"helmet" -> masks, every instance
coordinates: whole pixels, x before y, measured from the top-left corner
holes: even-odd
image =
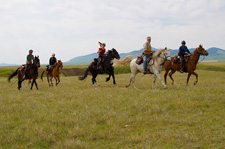
[[[186,44],[186,42],[184,40],[180,43],[182,44]]]
[[[31,50],[30,48],[29,52],[33,52],[32,48]]]

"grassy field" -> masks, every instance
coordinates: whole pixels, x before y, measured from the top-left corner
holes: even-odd
[[[99,87],[92,87],[90,75],[85,81],[79,81],[77,77],[62,77],[59,86],[49,87],[45,77],[43,82],[38,78],[39,90],[34,89],[30,92],[27,81],[23,82],[21,91],[17,91],[17,83],[11,85],[7,82],[5,77],[0,77],[0,148],[105,148],[225,148],[225,72],[213,71],[197,70],[199,77],[199,81],[197,85],[193,86],[195,78],[191,75],[189,86],[185,86],[186,78],[186,74],[174,73],[175,85],[168,84],[168,89],[164,90],[161,83],[157,78],[155,90],[151,88],[153,76],[147,76],[137,75],[136,84],[139,90],[135,90],[132,85],[129,89],[124,87],[128,82],[130,74],[122,74],[116,75],[117,86],[113,85],[111,79],[110,82],[105,82],[106,75],[101,75],[97,77]],[[12,82],[16,81],[15,77]]]

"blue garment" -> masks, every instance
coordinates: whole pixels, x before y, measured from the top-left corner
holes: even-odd
[[[143,70],[145,71],[146,70],[147,60],[149,56],[150,55],[144,55],[143,58]]]
[[[180,46],[178,55],[180,56],[181,55],[185,55],[185,52],[191,53],[190,52],[187,47],[188,46]]]

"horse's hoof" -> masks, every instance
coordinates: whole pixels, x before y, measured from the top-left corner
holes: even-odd
[[[117,86],[117,84],[113,84],[116,86]]]
[[[168,89],[168,87],[166,86],[164,86],[164,89]]]
[[[194,82],[194,85],[198,84],[196,83],[198,82]]]

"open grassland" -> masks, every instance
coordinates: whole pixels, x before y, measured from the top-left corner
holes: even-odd
[[[149,75],[142,77],[142,74],[137,75],[136,84],[139,90],[135,90],[132,85],[129,89],[124,87],[128,82],[130,74],[124,74],[116,75],[117,86],[113,86],[112,81],[105,82],[106,75],[101,75],[96,78],[100,86],[96,87],[91,86],[91,78],[89,75],[86,81],[79,81],[77,77],[62,77],[59,86],[49,87],[45,77],[43,82],[38,78],[39,90],[34,89],[30,92],[27,81],[23,82],[21,91],[17,91],[17,84],[10,85],[7,81],[5,77],[0,77],[0,148],[95,148],[225,148],[225,73],[221,72],[198,70],[199,78],[199,82],[196,86],[192,86],[195,79],[192,75],[189,86],[185,86],[186,78],[186,74],[182,74],[178,73],[174,74],[175,83],[173,87],[170,83],[167,90],[163,89],[161,82],[157,78],[155,90],[151,88],[153,77]],[[16,81],[15,77],[12,82]]]

